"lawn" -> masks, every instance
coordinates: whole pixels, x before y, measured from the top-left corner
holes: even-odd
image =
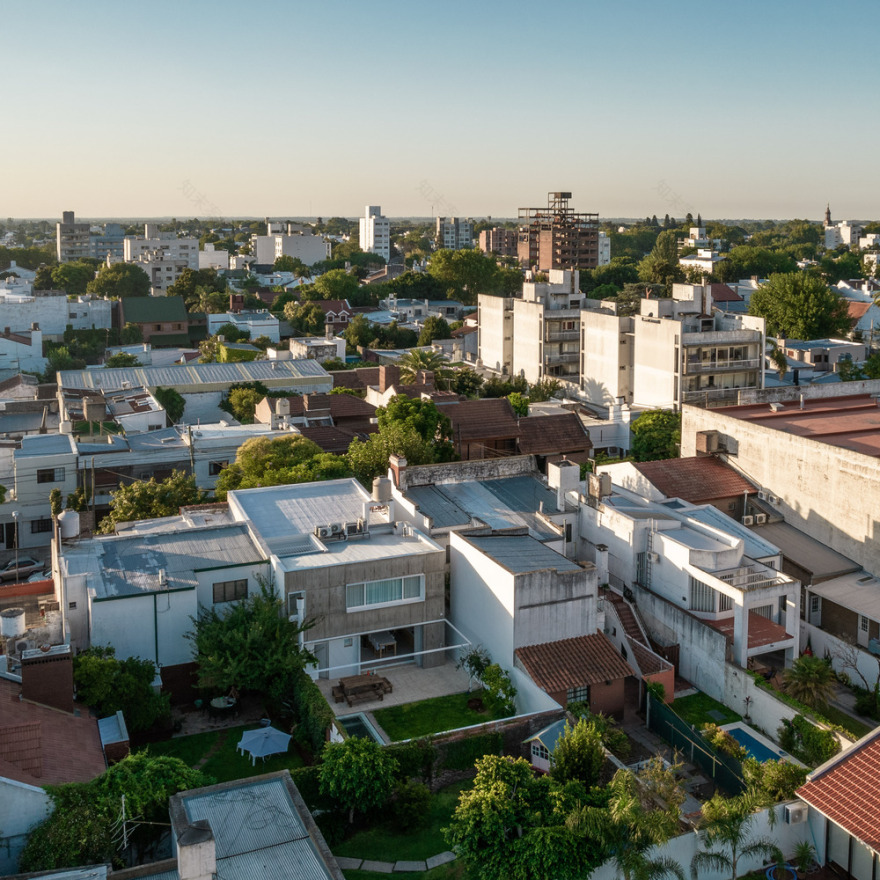
[[[686,722],[699,729],[705,724],[716,724],[721,725],[741,721],[741,716],[721,703],[701,692],[678,699],[671,704],[671,708]],[[716,718],[708,713],[716,713]]]
[[[150,744],[148,748],[152,754],[178,757],[191,767],[195,767],[206,756],[210,755],[199,769],[207,775],[215,778],[218,783],[245,778],[260,774],[305,766],[292,744],[288,753],[269,757],[265,761],[259,760],[253,766],[249,756],[242,756],[235,749],[244,731],[254,729],[254,724],[222,730],[190,735]]]
[[[861,738],[876,728],[870,726],[852,717],[848,714],[837,708],[829,705],[818,712],[829,721],[840,726],[857,738]]]
[[[368,830],[358,832],[333,848],[334,855],[339,856],[382,861],[423,860],[448,850],[449,846],[440,830],[448,824],[457,804],[460,793],[472,785],[472,781],[465,781],[442,789],[432,796],[428,824],[421,830],[410,830],[390,821],[376,825]]]
[[[503,714],[493,714],[487,711],[479,712],[467,707],[468,700],[483,696],[481,690],[468,693],[463,693],[433,698],[412,703],[375,710],[373,714],[392,742],[419,737],[478,724],[505,717]]]

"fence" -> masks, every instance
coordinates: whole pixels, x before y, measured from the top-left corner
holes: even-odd
[[[648,728],[662,738],[678,751],[682,752],[686,759],[700,767],[704,774],[713,780],[730,795],[735,796],[742,792],[745,787],[740,762],[733,758],[719,753],[697,730],[682,719],[669,707],[649,693],[648,698]]]

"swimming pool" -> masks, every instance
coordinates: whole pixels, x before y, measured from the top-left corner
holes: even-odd
[[[727,725],[723,725],[721,729],[727,731],[739,744],[745,748],[749,756],[762,763],[771,760],[782,760],[802,766],[802,764],[766,737],[751,728],[742,722],[737,722]]]
[[[371,723],[364,713],[358,713],[340,717],[336,719],[350,737],[358,737],[371,739],[380,744],[384,744],[384,740]]]

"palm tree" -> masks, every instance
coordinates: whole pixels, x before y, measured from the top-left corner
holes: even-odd
[[[675,797],[665,810],[643,803],[644,791],[638,778],[629,770],[618,770],[609,785],[611,796],[606,809],[588,807],[571,815],[567,823],[570,831],[600,840],[623,880],[657,880],[670,876],[681,880],[685,880],[684,870],[673,858],[660,855],[651,856],[651,849],[666,842],[677,831],[679,803]]]
[[[440,386],[448,380],[452,373],[448,363],[441,353],[426,349],[412,349],[398,359],[397,364],[401,372],[401,380],[405,383],[413,383],[418,371],[430,371],[434,373],[435,383]]]
[[[822,659],[814,656],[805,655],[795,660],[792,666],[784,671],[783,675],[785,692],[795,699],[811,707],[817,708],[827,705],[828,701],[834,692],[834,683],[835,677],[832,667]]]
[[[736,880],[738,873],[738,863],[741,859],[756,856],[771,858],[780,864],[784,862],[784,855],[770,838],[751,838],[750,833],[758,803],[754,794],[748,792],[734,798],[726,799],[717,794],[703,805],[700,836],[703,845],[708,848],[695,854],[691,866],[691,872],[694,880],[698,878],[702,871],[729,871],[732,880]]]

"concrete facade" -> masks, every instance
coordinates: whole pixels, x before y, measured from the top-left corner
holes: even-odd
[[[255,235],[251,237],[252,254],[256,257],[255,263],[272,266],[277,258],[283,256],[289,256],[300,260],[308,266],[329,259],[331,255],[331,243],[319,235],[297,234],[287,235],[280,234],[274,235],[259,236]]]
[[[359,243],[362,251],[379,255],[387,262],[390,258],[390,220],[382,215],[380,206],[365,206],[365,216],[359,219]]]

